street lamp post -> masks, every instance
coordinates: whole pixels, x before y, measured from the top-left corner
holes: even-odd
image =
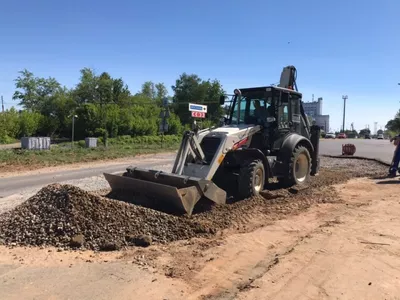
[[[76,115],[72,115],[72,133],[71,144],[71,148],[73,148],[74,138],[74,128],[75,118],[79,117]]]
[[[347,95],[343,95],[342,98],[344,101],[343,116],[343,134],[345,131],[345,117],[346,105],[346,101],[348,98],[348,96]]]

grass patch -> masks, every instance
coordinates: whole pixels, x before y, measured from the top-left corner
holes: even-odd
[[[16,139],[7,137],[0,137],[0,147],[2,146],[6,146],[12,144],[19,143],[20,141]]]
[[[0,172],[19,170],[30,170],[42,167],[46,167],[84,162],[90,162],[102,160],[110,160],[125,157],[130,157],[139,154],[146,154],[164,152],[175,150],[179,148],[180,138],[176,136],[166,136],[162,144],[161,137],[156,136],[154,137],[140,137],[136,138],[128,137],[121,137],[108,139],[107,147],[103,147],[101,138],[98,142],[97,148],[85,148],[85,141],[76,141],[72,149],[71,143],[63,143],[51,146],[51,150],[37,151],[31,151],[18,149],[10,150],[4,150],[0,151]]]

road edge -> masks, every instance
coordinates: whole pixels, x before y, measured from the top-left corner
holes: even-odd
[[[360,156],[341,155],[340,155],[319,155],[322,157],[334,158],[345,159],[353,159],[364,160],[373,161],[378,163],[382,165],[390,167],[391,164],[388,163],[382,160],[376,158],[372,158]]]

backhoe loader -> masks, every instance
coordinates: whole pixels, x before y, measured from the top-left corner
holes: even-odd
[[[306,185],[311,177],[319,172],[319,159],[318,154],[320,131],[318,126],[309,124],[302,105],[302,94],[297,90],[296,77],[296,67],[287,65],[282,71],[279,85],[235,89],[230,102],[229,114],[224,118],[221,127],[187,131],[184,134],[171,172],[166,172],[130,166],[122,175],[104,174],[112,190],[129,195],[133,199],[138,195],[158,199],[178,211],[191,215],[196,204],[200,199],[204,198],[217,204],[225,204],[227,200],[227,192],[222,183],[224,178],[230,178],[228,185],[236,187],[236,198],[245,199],[258,195],[267,185],[270,179],[276,178],[283,186]],[[226,96],[222,95],[220,99],[221,106],[225,103]]]

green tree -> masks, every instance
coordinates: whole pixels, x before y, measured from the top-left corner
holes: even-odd
[[[98,99],[98,95],[96,87],[98,86],[98,82],[99,80],[95,73],[92,69],[88,68],[84,68],[80,70],[81,76],[80,81],[75,88],[73,94],[75,100],[79,105],[87,103],[95,103]]]
[[[166,87],[163,83],[159,83],[155,84],[151,81],[146,81],[146,82],[142,84],[141,91],[134,96],[136,96],[140,97],[146,101],[153,101],[157,104],[155,105],[161,106],[162,104],[162,100],[164,97],[168,97],[168,92]]]
[[[172,113],[170,113],[170,117],[168,119],[167,117],[168,128],[168,132],[167,130],[166,134],[171,134],[175,135],[178,134],[180,135],[183,131],[183,127],[178,116],[176,114]],[[157,129],[161,123],[161,119],[158,119],[157,125]]]
[[[75,125],[75,132],[76,138],[83,138],[89,136],[105,136],[129,135],[134,136],[158,134],[162,99],[166,97],[173,102],[170,113],[168,134],[180,134],[185,127],[182,122],[190,123],[191,118],[188,109],[188,102],[204,104],[208,106],[207,119],[202,123],[209,125],[215,124],[224,112],[219,103],[219,96],[224,93],[222,86],[218,80],[202,80],[196,75],[181,74],[174,87],[174,96],[169,98],[167,89],[163,83],[144,82],[139,93],[132,95],[122,78],[113,78],[108,72],[103,72],[98,75],[91,68],[82,68],[80,72],[80,80],[72,90],[64,87],[53,77],[44,78],[35,77],[33,73],[25,69],[19,73],[18,77],[15,81],[16,90],[13,97],[24,109],[22,113],[12,110],[0,115],[0,138],[7,139],[36,134],[50,136],[58,135],[66,137],[71,137],[72,115],[78,115]]]
[[[139,94],[143,96],[153,100],[155,99],[157,94],[156,93],[156,89],[155,84],[151,81],[146,81],[146,82],[142,84],[142,86],[141,90]]]
[[[385,127],[390,131],[395,133],[400,132],[400,109],[396,114],[393,119],[388,121]]]
[[[213,125],[214,124],[218,123],[224,113],[223,106],[222,108],[219,102],[219,100],[220,96],[225,93],[221,84],[218,80],[214,80],[212,81],[208,80],[208,81],[202,83],[207,87],[207,91],[206,98],[203,103],[203,104],[207,105],[207,109],[208,111],[207,115],[207,119],[211,121]]]
[[[119,115],[118,134],[121,135],[131,135],[132,131],[132,125],[134,121],[134,117],[132,112],[132,108],[123,108],[119,110]]]
[[[119,124],[120,110],[119,106],[113,104],[109,104],[105,106],[106,110],[106,128],[108,132],[110,137],[116,137],[119,133]]]
[[[61,86],[56,79],[51,77],[47,78],[43,78],[35,77],[33,73],[25,69],[25,70],[19,72],[20,74],[15,81],[17,90],[14,94],[13,97],[14,100],[20,100],[19,104],[29,111],[41,112],[47,105],[50,99],[61,90]]]
[[[80,105],[76,110],[78,117],[75,122],[76,122],[75,131],[76,138],[82,139],[89,136],[100,136],[102,122],[100,110],[100,106],[93,103],[88,103]]]
[[[131,136],[150,135],[156,135],[158,130],[157,123],[160,111],[160,108],[155,105],[134,105],[131,110],[133,117],[131,125]]]
[[[41,121],[43,117],[40,113],[34,112],[22,111],[19,117],[20,129],[20,134],[18,134],[22,137],[27,137],[35,135],[38,132]]]
[[[113,84],[114,84],[113,80],[109,74],[105,72],[104,72],[98,77],[96,89],[96,93],[98,97],[96,97],[95,102],[102,103],[109,103],[113,102]]]
[[[367,127],[366,129],[363,129],[359,131],[359,135],[361,136],[370,135],[371,132],[370,131]]]
[[[183,73],[176,81],[175,85],[171,87],[174,92],[173,101],[173,109],[183,123],[184,124],[190,123],[191,119],[191,114],[188,110],[188,102],[208,105],[207,119],[217,123],[223,113],[223,109],[219,103],[219,96],[224,93],[222,86],[218,80],[211,81],[209,80],[205,81],[195,74],[190,74]]]
[[[191,118],[191,114],[188,110],[188,103],[190,102],[199,103],[200,105],[206,96],[206,90],[201,88],[202,81],[197,75],[193,74],[189,75],[190,74],[183,73],[176,81],[175,85],[171,87],[174,92],[173,101],[173,108],[175,112],[179,117],[184,124],[190,123]]]
[[[19,119],[19,115],[18,111],[14,108],[10,108],[12,109],[7,110],[3,113],[0,113],[0,143],[7,143],[19,137],[20,128]]]
[[[37,89],[37,80],[34,76],[34,74],[26,69],[19,72],[20,76],[15,79],[16,84],[15,85],[18,90],[14,92],[13,100],[19,100],[19,105],[23,106],[26,109],[30,110],[34,110],[38,104]]]
[[[42,109],[41,112],[45,118],[48,123],[41,126],[40,132],[50,136],[57,132],[61,135],[70,137],[71,133],[71,128],[72,124],[71,117],[75,112],[77,105],[72,95],[72,92],[64,88],[63,88],[47,99],[46,104]]]
[[[130,104],[130,98],[131,94],[129,90],[127,85],[125,84],[121,78],[119,79],[114,79],[113,82],[113,102],[118,104],[119,106],[124,107],[129,106]]]
[[[162,105],[162,99],[166,97],[168,97],[168,92],[166,86],[165,87],[164,83],[158,83],[155,85],[156,93],[156,100],[158,105]]]

